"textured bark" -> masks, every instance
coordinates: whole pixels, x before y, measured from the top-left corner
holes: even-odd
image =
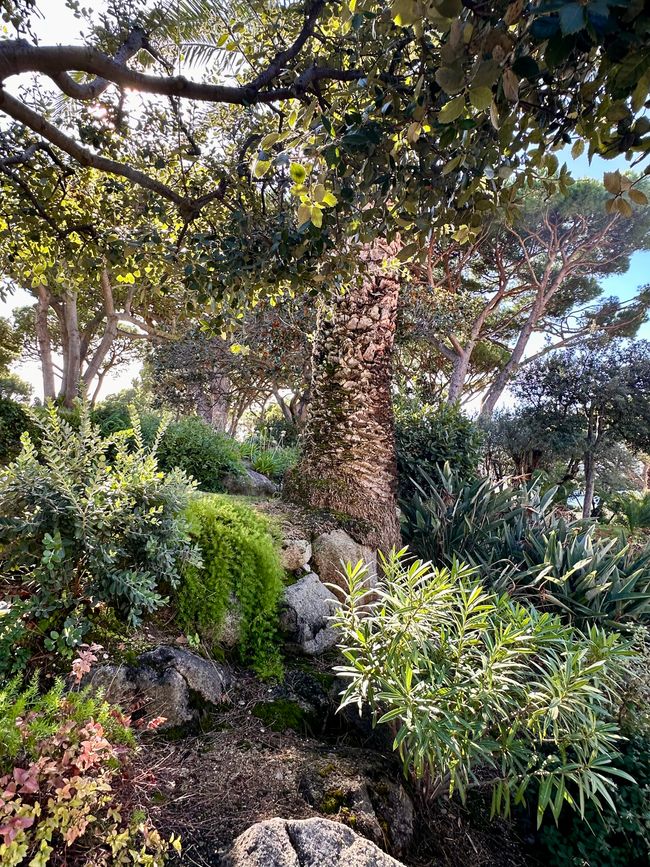
[[[56,394],[51,342],[48,324],[48,313],[50,305],[49,291],[41,284],[38,288],[38,299],[36,313],[36,333],[38,349],[41,364],[43,383],[44,400],[53,400]]]
[[[303,458],[285,484],[285,497],[312,507],[326,509],[346,519],[348,531],[363,543],[386,549],[398,543],[400,538],[396,504],[396,466],[391,392],[391,364],[399,289],[398,278],[387,270],[384,263],[395,251],[383,244],[375,244],[361,255],[362,281],[334,299],[321,313],[314,349],[311,397],[303,440]]]

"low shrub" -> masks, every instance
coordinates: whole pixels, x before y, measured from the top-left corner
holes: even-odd
[[[190,416],[169,424],[160,440],[158,451],[158,457],[161,467],[166,470],[178,468],[196,480],[200,489],[207,492],[219,492],[224,490],[223,483],[226,476],[242,474],[244,471],[237,443],[225,434],[216,431],[197,416]]]
[[[617,707],[615,697],[630,651],[617,634],[591,627],[585,634],[561,623],[558,617],[484,590],[473,569],[459,564],[437,569],[419,561],[407,565],[404,550],[386,559],[374,602],[368,597],[363,564],[348,568],[349,593],[333,620],[347,664],[336,669],[348,682],[340,705],[370,706],[375,724],[391,724],[404,771],[418,782],[422,793],[429,797],[457,792],[463,800],[469,788],[487,787],[492,790],[492,812],[508,816],[512,805],[524,803],[529,790],[536,794],[538,822],[549,808],[556,819],[566,804],[583,814],[586,803],[609,804],[617,779],[632,779],[611,763],[618,756],[619,732],[614,719]]]
[[[406,404],[395,408],[395,424],[399,490],[402,497],[410,496],[415,490],[413,479],[418,480],[420,471],[433,475],[447,463],[456,472],[466,479],[476,474],[481,454],[481,435],[475,423],[463,414],[458,406],[444,404],[439,406]]]
[[[642,494],[633,492],[619,494],[612,498],[608,504],[614,513],[614,520],[626,526],[632,532],[642,529],[650,529],[650,490]]]
[[[135,810],[123,774],[134,742],[127,718],[101,700],[85,693],[65,692],[62,680],[44,695],[39,695],[35,679],[24,692],[15,680],[0,691],[0,862],[7,867],[24,864],[37,865],[71,864],[114,865],[138,864],[158,866],[164,864],[170,848],[181,849],[178,839],[163,839],[142,810]]]
[[[240,621],[238,647],[242,660],[253,665],[258,672],[265,675],[276,674],[280,669],[279,656],[275,639],[278,606],[283,588],[283,573],[277,548],[266,520],[251,509],[221,495],[195,496],[186,512],[190,535],[200,549],[203,565],[189,564],[183,568],[181,581],[176,593],[179,616],[186,627],[211,631],[218,637],[228,610],[234,609]]]
[[[545,852],[545,862],[554,867],[646,867],[650,861],[650,738],[632,738],[621,746],[621,754],[613,760],[613,769],[628,775],[635,781],[621,779],[617,788],[611,795],[614,808],[601,813],[592,805],[586,804],[583,821],[579,816],[570,814],[561,817],[559,825],[546,824],[540,836]]]
[[[90,420],[89,406],[82,404],[78,431],[72,428],[51,404],[42,425],[41,444],[37,451],[28,435],[23,435],[22,450],[16,460],[0,473],[0,586],[5,603],[0,612],[0,677],[26,661],[31,649],[52,650],[69,657],[81,641],[96,608],[106,604],[128,623],[136,625],[144,612],[151,612],[166,602],[163,594],[175,585],[181,565],[199,560],[188,534],[183,513],[193,488],[182,472],[160,473],[154,452],[144,446],[136,412],[132,413],[133,443],[129,445],[121,434],[103,438]]]
[[[250,463],[252,469],[268,477],[277,482],[281,482],[287,472],[297,464],[299,457],[299,449],[295,446],[286,446],[279,443],[267,436],[257,435],[243,443],[240,448],[242,456]]]
[[[25,410],[24,406],[10,399],[0,397],[0,465],[6,464],[13,460],[19,453],[21,449],[21,435],[28,430],[33,437],[36,426]]]

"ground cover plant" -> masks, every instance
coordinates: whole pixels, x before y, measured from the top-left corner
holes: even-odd
[[[198,562],[198,554],[189,536],[183,513],[194,487],[182,472],[160,473],[155,456],[156,441],[150,448],[145,447],[136,411],[131,414],[132,435],[103,437],[91,420],[87,403],[79,405],[79,427],[73,427],[51,403],[41,425],[41,440],[37,450],[27,433],[23,437],[21,454],[0,475],[0,565],[5,606],[0,617],[1,674],[23,666],[32,655],[51,650],[69,659],[88,629],[94,612],[106,605],[124,622],[135,626],[144,614],[162,607],[183,563]]]
[[[600,809],[613,807],[612,794],[619,779],[632,781],[625,771],[613,764],[620,746],[616,696],[630,651],[618,635],[592,626],[584,632],[562,624],[558,617],[485,590],[472,569],[458,563],[437,569],[418,560],[408,563],[403,552],[395,552],[383,562],[384,575],[369,598],[364,565],[347,566],[348,594],[334,621],[345,663],[335,669],[347,682],[341,705],[369,706],[376,724],[390,724],[403,768],[428,798],[457,793],[464,799],[469,789],[486,787],[492,791],[492,813],[509,815],[514,806],[533,800],[539,825],[548,809],[556,819],[567,805],[583,816],[588,802]]]
[[[204,630],[218,640],[228,611],[237,618],[237,647],[242,660],[253,665],[261,673],[267,675],[280,673],[281,665],[276,640],[277,611],[284,585],[278,550],[267,521],[249,507],[217,494],[193,497],[186,511],[189,533],[201,553],[202,564],[189,563],[183,568],[181,581],[175,593],[180,621],[189,629]]]
[[[100,698],[65,686],[60,678],[46,693],[40,693],[36,676],[25,689],[16,678],[0,688],[0,862],[8,867],[24,864],[47,866],[56,864],[115,865],[139,864],[157,867],[165,863],[172,848],[180,850],[179,840],[173,836],[167,840],[159,834],[144,811],[138,808],[123,778],[135,745],[128,718]]]

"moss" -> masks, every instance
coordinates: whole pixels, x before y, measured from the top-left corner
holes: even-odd
[[[339,813],[340,810],[345,807],[347,797],[345,792],[341,789],[330,789],[325,794],[319,805],[319,811],[327,815],[333,815]]]
[[[259,719],[270,729],[277,732],[281,732],[291,729],[297,732],[302,733],[311,728],[312,721],[309,714],[296,702],[286,699],[279,699],[269,702],[259,702],[252,709],[252,715]]]
[[[324,778],[328,776],[336,770],[336,766],[332,763],[330,763],[318,770],[318,775]]]

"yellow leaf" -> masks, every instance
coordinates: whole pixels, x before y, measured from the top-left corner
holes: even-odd
[[[408,126],[406,134],[407,139],[412,145],[416,142],[420,136],[422,129],[421,124],[417,122],[413,122]]]
[[[318,203],[322,202],[326,192],[325,186],[321,182],[315,185],[313,192],[313,199]]]
[[[303,204],[298,208],[297,217],[298,225],[301,226],[306,223],[311,219],[311,207],[307,204]]]
[[[310,217],[312,223],[315,227],[320,228],[323,220],[322,211],[320,207],[315,204],[311,209]]]
[[[617,209],[620,214],[625,217],[631,217],[633,213],[633,210],[630,204],[627,200],[622,198],[619,198],[615,200],[617,204]]]
[[[510,69],[505,69],[502,78],[502,82],[504,94],[507,99],[512,102],[517,102],[519,95],[519,80],[516,74]]]
[[[619,171],[615,171],[611,172],[605,172],[603,178],[604,185],[607,191],[613,195],[618,195],[621,191],[621,177]]]

